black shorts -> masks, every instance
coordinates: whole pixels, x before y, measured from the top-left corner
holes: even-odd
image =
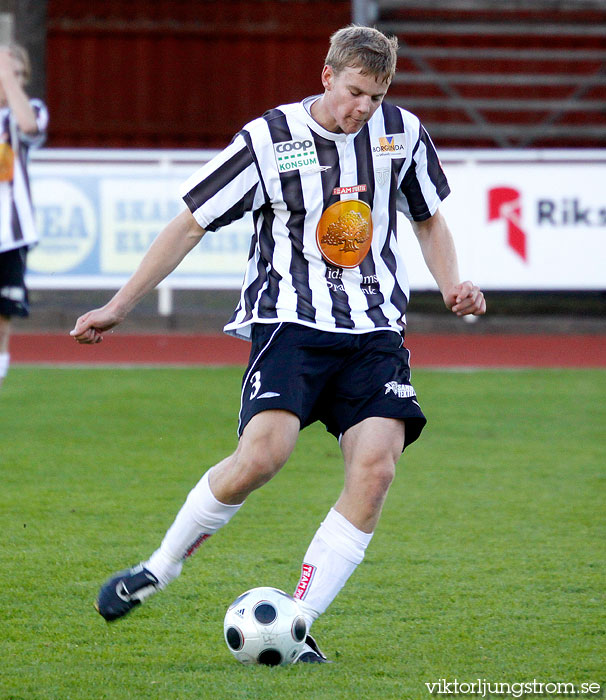
[[[239,436],[253,416],[265,410],[280,409],[290,411],[299,417],[302,429],[319,419],[337,439],[354,425],[369,417],[385,417],[401,419],[405,422],[405,447],[418,438],[426,422],[410,380],[409,354],[400,335],[392,331],[377,331],[361,334],[326,332],[293,323],[255,324],[252,333],[252,347],[248,367],[243,379],[242,398],[238,431]]]
[[[28,295],[25,283],[25,275],[27,251],[27,247],[21,247],[0,253],[0,315],[7,316],[20,316],[25,317],[29,315],[29,306]]]

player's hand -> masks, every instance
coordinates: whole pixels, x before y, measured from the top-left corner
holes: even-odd
[[[443,298],[447,307],[458,316],[473,315],[481,315],[486,313],[486,304],[484,296],[478,286],[469,281],[466,281],[454,286]]]
[[[74,329],[70,332],[70,336],[74,337],[77,342],[83,344],[95,344],[103,341],[103,333],[111,329],[120,323],[124,319],[115,312],[103,306],[102,308],[93,310],[83,315],[77,319]]]

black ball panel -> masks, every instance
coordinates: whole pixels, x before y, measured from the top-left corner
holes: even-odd
[[[304,640],[306,636],[306,624],[305,620],[302,616],[298,616],[293,622],[292,631],[292,636],[298,643]]]
[[[274,649],[265,649],[259,654],[258,659],[258,663],[262,665],[275,666],[279,665],[282,661],[282,655],[278,650]]]
[[[270,602],[260,602],[254,609],[253,613],[255,618],[260,624],[267,625],[273,623],[277,617],[277,610]]]
[[[228,645],[233,651],[237,651],[241,649],[244,643],[244,639],[242,634],[239,629],[231,625],[226,632],[226,640]]]

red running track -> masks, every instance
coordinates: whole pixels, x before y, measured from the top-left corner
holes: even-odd
[[[131,365],[135,364],[158,365],[245,365],[248,359],[249,343],[225,335],[149,334],[124,334],[118,332],[107,334],[103,342],[92,346],[81,346],[66,334],[16,334],[11,337],[11,363],[16,364],[30,363],[44,365]],[[406,346],[411,350],[411,363],[413,367],[510,367],[514,368],[535,367],[606,367],[606,335],[474,335],[411,334]]]

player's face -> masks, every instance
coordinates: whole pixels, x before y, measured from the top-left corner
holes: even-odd
[[[21,61],[13,56],[11,56],[14,74],[17,80],[21,87],[24,87],[25,83],[25,68]],[[0,81],[0,106],[6,106],[8,103],[5,91]]]
[[[385,82],[375,76],[361,73],[360,68],[348,67],[337,73],[329,66],[325,66],[322,73],[322,82],[326,92],[323,97],[326,110],[326,120],[331,126],[324,125],[328,130],[340,133],[352,134],[358,132],[370,119],[381,103],[389,87],[389,82]]]

